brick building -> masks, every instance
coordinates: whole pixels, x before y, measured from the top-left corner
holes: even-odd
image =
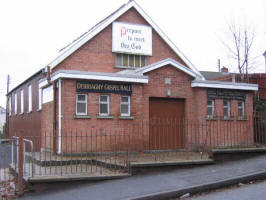
[[[244,80],[239,73],[230,73],[226,67],[221,68],[221,72],[205,71],[201,71],[201,73],[205,78],[207,80],[217,81],[236,82],[240,83],[243,82],[247,82],[253,84],[257,84],[258,86],[258,90],[256,93],[258,98],[261,100],[265,101],[266,99],[266,73],[252,73],[248,74],[248,78],[245,74],[244,76]]]
[[[4,126],[6,121],[6,109],[0,106],[0,134],[3,134],[4,130]]]
[[[222,123],[232,123],[253,124],[244,117],[253,113],[253,92],[258,89],[256,84],[237,83],[217,81],[207,81],[202,75],[169,39],[135,1],[129,1],[61,51],[57,57],[46,67],[9,92],[8,97],[9,101],[8,118],[9,135],[21,134],[18,130],[22,130],[28,134],[41,136],[48,135],[56,138],[50,148],[59,153],[68,151],[65,144],[71,142],[64,139],[69,130],[76,130],[85,131],[91,127],[107,129],[120,129],[125,130],[127,125],[146,122],[150,123],[154,118],[169,118],[207,121],[217,123],[217,116],[222,115]],[[147,128],[141,132],[145,136],[141,139],[148,141],[152,147],[154,130]],[[183,128],[179,134],[180,140],[186,139],[183,144],[179,144],[173,148],[184,148],[190,137],[185,135]],[[252,126],[248,126],[247,137],[252,137]],[[217,141],[217,136],[212,138]]]

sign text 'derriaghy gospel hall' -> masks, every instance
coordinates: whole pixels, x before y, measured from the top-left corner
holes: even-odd
[[[147,55],[151,56],[152,54],[152,31],[151,27],[143,25],[136,25],[118,22],[114,22],[112,28],[112,52],[125,53],[143,55]]]
[[[107,82],[103,82],[85,81],[77,81],[76,84],[76,90],[77,92],[86,93],[90,92],[99,93],[114,93],[127,95],[131,95],[132,93],[132,85],[128,83],[123,83]]]

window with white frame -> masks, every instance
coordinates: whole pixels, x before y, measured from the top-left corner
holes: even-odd
[[[140,55],[124,54],[116,54],[116,66],[120,66],[127,67],[137,68],[142,67],[146,65],[146,56]]]
[[[207,103],[207,117],[209,118],[213,118],[214,116],[214,108],[215,110],[214,104],[214,100],[208,100]]]
[[[42,108],[42,90],[43,89],[39,88],[38,95],[39,101],[38,106],[38,110],[41,110]]]
[[[9,109],[9,115],[10,117],[12,113],[11,102],[11,95],[8,99]]]
[[[31,112],[32,110],[32,85],[29,85],[28,88],[28,112]]]
[[[110,106],[109,103],[109,95],[100,95],[99,102],[99,115],[105,115],[105,116],[109,115]]]
[[[17,112],[17,92],[14,96],[14,113],[16,116]]]
[[[76,97],[76,114],[79,115],[87,115],[87,94],[77,94]]]
[[[130,116],[130,96],[121,96],[121,116]]]
[[[21,90],[20,97],[20,113],[22,114],[24,111],[24,92],[25,91]]]
[[[224,117],[225,119],[229,119],[230,117],[230,101],[228,100],[223,100],[223,107]]]
[[[245,112],[245,105],[244,101],[238,101],[238,117],[240,118],[244,118]]]

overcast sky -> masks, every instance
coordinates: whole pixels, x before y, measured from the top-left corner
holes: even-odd
[[[123,4],[128,0],[22,0],[0,0],[0,22],[1,27],[0,36],[0,106],[5,107],[6,79],[8,73],[11,77],[11,88],[15,86],[31,75],[47,65],[55,56],[59,50]],[[221,64],[229,67],[231,72],[236,71],[228,61],[228,56],[222,43],[227,38],[226,33],[228,24],[233,21],[241,22],[246,21],[254,26],[256,30],[256,39],[254,45],[254,55],[258,57],[255,72],[265,72],[265,66],[262,54],[266,49],[266,0],[153,0],[135,0],[165,33],[199,70],[204,70],[217,71],[217,59],[221,58]]]

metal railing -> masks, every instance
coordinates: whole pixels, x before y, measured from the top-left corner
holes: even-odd
[[[240,118],[236,117],[227,118],[221,117],[215,117],[202,120],[189,120],[170,118],[153,119],[149,121],[136,121],[123,125],[119,124],[111,128],[91,127],[84,129],[62,130],[62,135],[58,138],[57,130],[49,132],[43,132],[41,136],[27,135],[26,131],[19,131],[23,137],[23,155],[24,159],[23,168],[24,173],[28,178],[38,176],[46,176],[87,175],[94,176],[109,175],[123,173],[130,173],[131,165],[140,163],[177,162],[191,160],[206,160],[212,157],[212,149],[219,149],[260,148],[266,148],[266,117],[255,115],[257,116],[244,117]],[[18,163],[18,138],[14,136],[14,144],[12,143],[13,154],[12,162]]]
[[[23,173],[25,176],[27,172],[29,177],[33,177],[34,175],[34,168],[33,159],[26,159],[26,144],[27,142],[30,146],[30,154],[31,158],[34,158],[33,146],[33,142],[32,141],[27,139],[23,139],[23,158],[24,156],[23,161]]]

